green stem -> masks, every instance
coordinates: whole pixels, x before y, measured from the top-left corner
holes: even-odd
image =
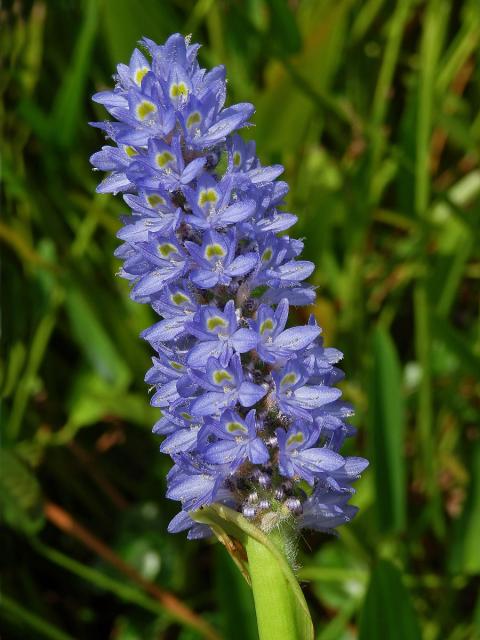
[[[297,579],[293,572],[288,559],[295,547],[295,532],[286,521],[282,530],[279,526],[268,535],[237,512],[223,505],[215,504],[191,513],[191,517],[196,521],[210,526],[219,540],[224,544],[237,565],[251,584],[255,602],[260,640],[314,640],[314,630],[307,604]],[[235,540],[241,543],[248,556],[248,565],[245,561],[243,553],[239,553]]]
[[[2,594],[1,603],[2,608],[9,614],[10,614],[18,627],[27,626],[35,631],[35,637],[41,636],[53,640],[73,640],[72,636],[68,635],[42,618],[28,610],[6,595]]]
[[[295,608],[290,587],[280,566],[266,546],[252,537],[246,537],[246,548],[249,564],[249,569],[256,611],[259,636],[260,640],[297,640],[299,634],[296,623]],[[284,542],[281,534],[270,534],[270,538],[284,554]]]

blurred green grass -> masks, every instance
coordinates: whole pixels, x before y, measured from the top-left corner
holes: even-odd
[[[359,434],[348,450],[371,458],[371,468],[358,485],[359,517],[336,537],[308,535],[303,545],[301,574],[320,640],[384,639],[469,640],[480,637],[480,327],[479,72],[480,6],[477,0],[300,0],[96,1],[16,1],[0,10],[2,30],[2,159],[2,402],[1,499],[2,638],[191,639],[202,637],[157,592],[155,585],[174,594],[228,640],[256,638],[251,597],[223,550],[209,543],[192,543],[165,533],[175,507],[163,498],[167,465],[149,431],[155,419],[143,381],[150,353],[137,334],[153,320],[148,309],[129,302],[125,285],[113,276],[119,266],[112,256],[122,201],[94,194],[97,178],[87,161],[102,140],[85,122],[104,116],[89,100],[90,93],[110,85],[115,63],[126,60],[142,35],[161,41],[177,30],[203,43],[201,58],[205,65],[226,63],[231,101],[253,101],[258,109],[248,136],[255,139],[263,163],[283,162],[291,188],[287,208],[300,216],[295,235],[305,237],[306,257],[315,261],[318,296],[314,311],[328,341],[345,351],[345,396],[356,405]]]

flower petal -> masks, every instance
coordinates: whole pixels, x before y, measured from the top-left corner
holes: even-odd
[[[253,383],[245,381],[240,385],[239,392],[239,400],[241,405],[245,407],[251,407],[257,402],[265,396],[266,390],[262,387]]]

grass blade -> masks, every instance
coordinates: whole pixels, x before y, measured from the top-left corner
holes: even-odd
[[[374,570],[361,614],[359,640],[386,640],[421,640],[421,635],[418,620],[411,604],[408,592],[402,583],[402,578],[398,569],[389,562],[382,560]]]
[[[370,397],[369,401],[373,440],[373,457],[372,464],[375,474],[379,523],[382,531],[402,531],[405,525],[406,515],[405,488],[405,461],[403,449],[405,428],[404,401],[402,393],[401,371],[395,347],[388,333],[379,326],[373,333],[373,353],[374,363],[370,388]]]
[[[82,123],[81,113],[85,100],[85,92],[93,47],[98,21],[97,15],[99,4],[96,0],[88,0],[85,5],[83,23],[75,47],[71,64],[66,67],[66,71],[62,85],[56,98],[51,120],[52,136],[57,144],[67,148],[72,145],[77,127]]]
[[[68,635],[42,618],[32,613],[12,599],[4,594],[2,594],[0,603],[5,612],[13,618],[17,627],[21,627],[26,626],[33,630],[42,637],[48,638],[52,640],[74,640],[72,636]]]

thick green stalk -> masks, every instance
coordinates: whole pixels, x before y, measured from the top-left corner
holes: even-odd
[[[223,505],[215,504],[190,514],[195,521],[208,525],[221,542],[225,545],[235,562],[251,584],[255,602],[260,640],[314,640],[314,629],[305,598],[289,561],[295,542],[295,531],[285,523],[284,529],[276,528],[268,535],[237,512]],[[248,556],[248,563],[245,562],[244,554],[238,552],[235,540],[241,543]]]
[[[266,546],[252,537],[247,537],[246,542],[246,548],[249,564],[249,570],[256,611],[259,636],[260,640],[296,640],[300,637],[295,614],[295,605],[290,587],[280,565]],[[284,554],[284,541],[280,534],[268,536]]]

